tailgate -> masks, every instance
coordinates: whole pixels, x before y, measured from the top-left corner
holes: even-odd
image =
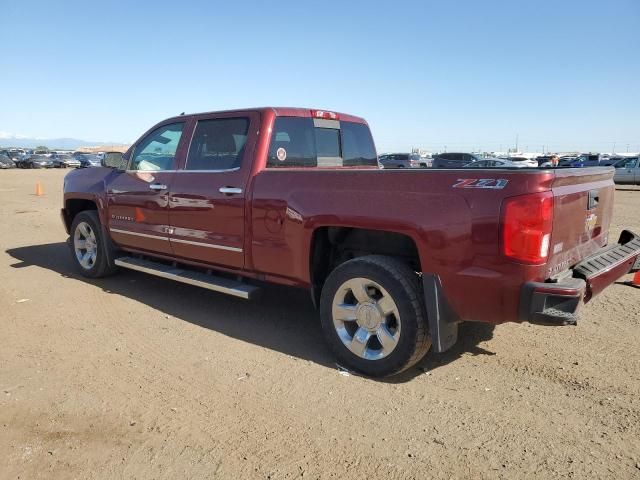
[[[614,169],[609,167],[594,167],[592,168],[578,168],[556,169],[552,189],[554,200],[553,226],[550,243],[546,274],[547,278],[551,278],[572,267],[608,243],[608,235],[613,209],[613,199],[615,187],[613,181]]]

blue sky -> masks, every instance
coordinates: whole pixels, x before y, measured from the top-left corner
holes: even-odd
[[[368,119],[379,151],[405,150],[413,146],[437,150],[507,149],[519,134],[521,147],[539,151],[546,144],[553,150],[612,150],[640,150],[640,0],[436,1],[224,1],[60,1],[0,0],[0,59],[0,131],[36,137],[71,137],[90,140],[131,142],[155,122],[178,113],[269,105],[318,107],[356,114]]]

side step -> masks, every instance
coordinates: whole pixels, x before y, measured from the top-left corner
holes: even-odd
[[[261,289],[259,287],[228,279],[195,271],[187,270],[133,257],[122,257],[115,259],[115,264],[120,267],[138,271],[164,278],[204,288],[210,290],[230,295],[249,300],[255,298]]]

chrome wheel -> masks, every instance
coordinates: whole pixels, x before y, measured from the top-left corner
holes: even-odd
[[[86,270],[90,270],[95,265],[97,254],[97,243],[95,233],[90,225],[86,222],[80,222],[76,227],[74,234],[74,249],[77,260],[81,267]]]
[[[332,311],[333,323],[336,331],[343,344],[354,354],[361,358],[368,360],[376,360],[384,358],[391,354],[397,345],[400,337],[401,323],[400,315],[396,304],[390,294],[379,284],[366,278],[352,278],[341,285],[336,292],[333,300]]]

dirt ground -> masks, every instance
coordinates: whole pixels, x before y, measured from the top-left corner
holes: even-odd
[[[322,340],[319,324],[306,292],[270,287],[262,300],[251,303],[134,272],[124,272],[105,280],[87,281],[74,271],[59,216],[63,171],[0,170],[0,479],[74,479],[347,478],[640,478],[640,290],[616,283],[586,307],[578,327],[555,328],[513,324],[500,326],[464,325],[459,344],[447,354],[428,356],[419,366],[399,377],[381,381],[340,374]],[[617,188],[614,231],[626,226],[640,232],[640,188]],[[33,196],[36,180],[43,183],[45,196]]]

